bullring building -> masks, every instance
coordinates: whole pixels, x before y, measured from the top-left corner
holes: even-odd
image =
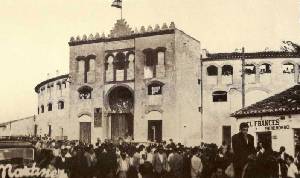
[[[154,26],[142,27],[138,30],[132,30],[123,18],[116,23],[108,36],[96,34],[86,35],[71,38],[69,42],[70,49],[69,68],[69,74],[55,77],[42,82],[36,86],[35,90],[38,94],[38,113],[36,121],[35,134],[40,135],[46,134],[54,138],[65,138],[79,140],[90,143],[95,142],[98,138],[102,140],[106,138],[115,140],[129,136],[133,137],[136,141],[159,140],[166,140],[170,138],[185,144],[200,144],[201,134],[201,96],[201,88],[199,84],[200,72],[200,42],[175,27],[174,23]]]

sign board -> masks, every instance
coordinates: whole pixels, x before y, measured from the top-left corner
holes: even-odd
[[[261,131],[266,131],[279,130],[283,130],[290,129],[290,127],[289,123],[285,120],[283,120],[279,118],[276,118],[272,119],[256,119],[246,122],[249,125],[249,129],[253,129]]]
[[[102,127],[102,108],[95,108],[94,111],[94,127]]]

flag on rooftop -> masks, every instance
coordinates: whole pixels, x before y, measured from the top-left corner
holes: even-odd
[[[111,6],[114,7],[118,8],[122,8],[122,0],[114,0]]]

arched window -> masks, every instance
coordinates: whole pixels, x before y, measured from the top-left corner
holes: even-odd
[[[225,91],[215,91],[215,93],[214,91],[212,95],[213,99],[213,102],[226,102],[227,100],[227,92]]]
[[[87,86],[83,86],[78,89],[79,94],[79,98],[82,99],[91,99],[91,93],[93,89],[91,87]]]
[[[125,57],[124,53],[121,52],[117,54],[114,60],[114,63],[115,69],[120,70],[124,70],[126,63],[125,59],[127,58]]]
[[[284,74],[288,74],[295,73],[295,65],[293,63],[289,62],[284,64],[283,65],[283,72]]]
[[[271,73],[271,65],[267,63],[262,63],[264,64],[260,65],[259,70],[260,74]]]
[[[233,75],[233,67],[230,65],[224,65],[222,68],[222,75],[229,76],[229,75]]]
[[[163,83],[159,82],[154,82],[148,85],[148,95],[161,95],[162,93],[162,91]]]
[[[41,105],[41,113],[44,113],[44,105]]]
[[[217,76],[218,74],[218,68],[216,66],[212,65],[211,64],[208,68],[207,66],[207,75],[210,76]]]
[[[145,51],[144,49],[145,59],[145,65],[148,66],[156,66],[158,63],[157,52],[156,54],[155,50],[150,49],[146,49]]]
[[[52,103],[48,103],[47,108],[48,106],[48,111],[52,111]]]
[[[58,101],[58,108],[59,110],[64,109],[64,101]]]

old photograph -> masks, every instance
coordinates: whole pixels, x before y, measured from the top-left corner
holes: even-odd
[[[300,0],[171,0],[42,0],[0,0],[0,40],[1,62],[0,78],[2,83],[0,91],[0,178],[22,177],[69,178],[300,178]]]

